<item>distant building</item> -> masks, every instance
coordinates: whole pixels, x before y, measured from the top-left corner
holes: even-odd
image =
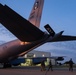
[[[25,56],[25,58],[36,57],[51,57],[51,53],[50,52],[38,51],[35,50],[31,51],[29,53],[25,54],[24,58]]]
[[[41,61],[44,60],[45,60],[45,64],[46,66],[49,65],[49,62],[51,59],[52,65],[57,65],[57,61],[61,61],[64,60],[63,57],[59,57],[51,56],[51,53],[49,52],[47,52],[34,50],[32,51],[31,51],[28,53],[24,55],[25,60],[25,64],[21,64],[25,66],[39,65],[40,65]]]
[[[26,60],[25,59],[26,63],[25,64],[21,64],[27,66],[36,65],[40,65],[41,60],[42,60],[46,59],[45,64],[48,65],[49,63],[49,57],[51,57],[51,53],[50,52],[38,51],[35,50],[31,51],[28,53],[24,55],[26,56],[24,56]]]

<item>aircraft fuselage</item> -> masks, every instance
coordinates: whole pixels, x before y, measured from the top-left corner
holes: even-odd
[[[8,62],[8,61],[13,59],[13,58],[18,56],[23,55],[23,51],[24,53],[25,54],[37,47],[45,43],[47,38],[48,38],[48,35],[43,35],[45,36],[41,39],[37,41],[31,42],[23,42],[17,39],[18,40],[14,40],[8,43],[6,43],[0,46],[0,62]],[[21,53],[22,53],[22,54],[21,55]]]

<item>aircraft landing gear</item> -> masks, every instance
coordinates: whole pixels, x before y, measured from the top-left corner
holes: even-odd
[[[11,68],[12,66],[12,65],[8,63],[4,63],[3,66],[3,68]]]

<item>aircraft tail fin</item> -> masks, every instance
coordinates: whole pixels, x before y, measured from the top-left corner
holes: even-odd
[[[33,8],[31,12],[28,20],[34,25],[37,27],[41,26],[40,25],[41,18],[42,12],[44,1],[45,0],[36,0],[34,4]]]

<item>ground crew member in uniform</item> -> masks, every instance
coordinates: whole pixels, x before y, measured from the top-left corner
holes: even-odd
[[[45,64],[44,59],[41,63],[41,71],[45,71]]]
[[[53,69],[52,64],[50,59],[49,64],[48,72],[49,71],[51,67],[51,71],[53,71],[52,67]]]
[[[74,64],[72,60],[72,57],[69,61],[69,71],[73,71],[73,64]]]

